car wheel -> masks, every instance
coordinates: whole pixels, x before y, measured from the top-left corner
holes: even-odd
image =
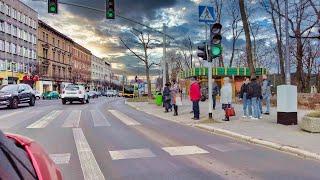
[[[12,99],[10,106],[11,109],[17,109],[18,107],[18,97],[17,99],[16,97]]]
[[[31,106],[35,106],[35,97],[33,96],[31,96],[29,104]]]
[[[62,104],[65,105],[66,104],[66,100],[64,99],[62,99]]]

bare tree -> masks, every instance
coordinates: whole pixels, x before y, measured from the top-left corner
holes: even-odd
[[[251,74],[252,77],[255,76],[255,70],[252,58],[252,48],[251,43],[250,32],[247,15],[246,12],[245,3],[244,5],[244,0],[239,0],[239,4],[241,17],[243,25],[243,28],[245,33],[246,43],[246,47],[247,63],[249,67]]]
[[[238,3],[236,3],[236,0],[230,0],[227,9],[227,13],[232,19],[231,27],[232,35],[232,50],[230,60],[229,67],[232,67],[233,62],[235,54],[236,43],[240,35],[242,34],[243,30],[243,29],[238,26],[238,25],[241,20],[241,18]]]
[[[120,40],[127,49],[136,57],[141,61],[144,63],[145,69],[145,73],[147,81],[148,87],[148,97],[151,97],[151,89],[150,72],[150,68],[157,63],[153,62],[151,62],[149,56],[150,58],[150,55],[147,50],[152,48],[151,46],[152,40],[149,33],[143,34],[145,33],[135,30],[135,31],[139,32],[137,33],[133,31],[132,30],[132,34],[136,37],[137,42],[135,42],[136,46],[143,48],[143,52],[140,55],[138,51],[135,51],[127,45],[121,37]]]

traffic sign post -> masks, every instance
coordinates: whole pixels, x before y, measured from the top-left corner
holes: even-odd
[[[207,24],[210,24],[215,22],[215,19],[214,8],[209,6],[199,6],[199,22],[203,22]]]

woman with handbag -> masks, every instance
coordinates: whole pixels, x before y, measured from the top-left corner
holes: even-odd
[[[174,110],[174,116],[177,116],[178,114],[178,106],[181,105],[182,105],[181,98],[181,96],[179,92],[180,91],[179,86],[176,81],[177,80],[173,80],[172,82],[173,84],[170,90],[171,91],[172,103]]]
[[[223,80],[223,85],[221,89],[221,98],[220,100],[222,105],[222,109],[225,111],[225,119],[222,120],[227,121],[231,120],[228,118],[235,115],[234,110],[231,106],[232,102],[232,88],[229,77],[225,77]]]

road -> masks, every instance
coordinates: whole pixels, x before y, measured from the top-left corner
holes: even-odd
[[[4,108],[0,109],[0,128],[6,132],[17,133],[34,139],[42,145],[62,170],[64,179],[71,180],[90,179],[131,180],[161,180],[172,179],[185,180],[192,179],[196,180],[231,179],[320,179],[320,162],[306,159],[262,147],[233,140],[226,137],[215,135],[199,129],[160,119],[133,109],[126,105],[124,99],[118,98],[102,98],[91,100],[90,104],[83,105],[79,104],[64,105],[58,100],[38,100],[35,107],[22,107],[16,110],[12,110]]]

